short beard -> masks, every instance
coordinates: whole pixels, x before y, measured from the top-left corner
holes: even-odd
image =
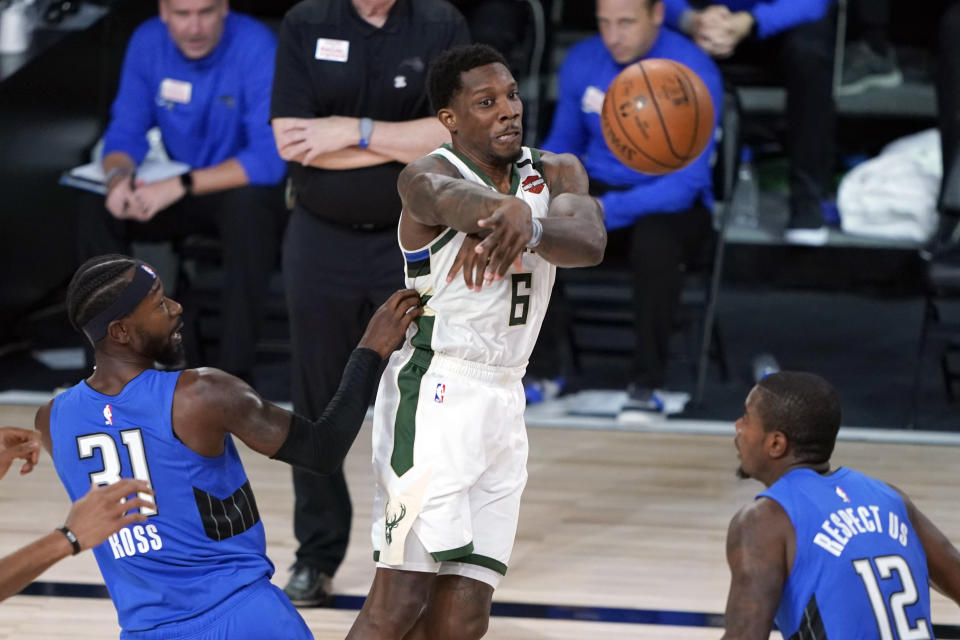
[[[185,350],[182,342],[175,345],[169,341],[155,358],[155,361],[161,365],[168,366],[173,366],[182,364],[185,356]]]
[[[735,474],[737,478],[742,479],[749,479],[753,477],[745,471],[741,465],[736,469]]]
[[[175,343],[170,336],[167,336],[165,341],[163,338],[150,338],[144,334],[140,334],[147,344],[146,352],[158,364],[164,366],[174,366],[182,363],[184,358],[185,352],[183,342]]]

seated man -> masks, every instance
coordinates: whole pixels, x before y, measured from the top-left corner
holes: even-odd
[[[714,99],[715,121],[719,121],[723,90],[719,71],[711,59],[681,34],[661,27],[664,17],[664,4],[659,0],[597,0],[597,17],[600,34],[572,47],[559,72],[559,98],[552,126],[543,148],[558,153],[570,152],[581,158],[589,176],[592,194],[599,196],[610,236],[605,264],[628,259],[634,274],[633,296],[636,344],[632,369],[631,408],[658,410],[660,403],[653,391],[665,384],[669,339],[683,281],[682,265],[703,256],[707,242],[712,238],[711,208],[713,203],[710,158],[714,145],[712,140],[702,155],[688,167],[671,174],[656,176],[643,175],[621,164],[604,142],[599,115],[608,84],[628,65],[644,58],[669,58],[685,64],[702,78]]]
[[[743,62],[772,69],[779,83],[782,76],[786,89],[787,151],[789,156],[790,216],[785,235],[788,241],[800,244],[823,245],[828,237],[824,225],[823,200],[829,196],[832,173],[836,115],[832,91],[836,18],[831,8],[834,0],[720,0],[702,9],[693,9],[687,0],[665,0],[666,23],[685,32],[707,53],[717,58],[731,58],[729,65],[723,63],[724,71],[733,81],[737,81],[734,65]]]
[[[245,378],[253,368],[256,337],[266,289],[275,266],[277,248],[285,214],[280,186],[286,167],[276,150],[268,120],[273,68],[276,40],[267,28],[250,17],[229,12],[227,0],[159,0],[160,15],[140,25],[130,40],[104,143],[103,169],[107,177],[106,211],[99,205],[84,213],[79,225],[80,259],[111,252],[126,252],[132,240],[171,240],[202,231],[217,234],[223,246],[224,280],[222,314],[232,320],[223,324],[219,367]],[[187,164],[193,169],[184,175],[148,184],[136,179],[135,170],[148,151],[146,132],[157,125],[170,158]]]

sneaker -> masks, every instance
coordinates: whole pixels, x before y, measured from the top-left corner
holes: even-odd
[[[314,567],[298,563],[294,565],[292,573],[283,591],[294,605],[300,607],[328,607],[333,605],[332,581],[331,577]]]
[[[827,244],[829,237],[829,231],[827,227],[822,226],[815,228],[787,228],[784,232],[784,240],[789,244],[812,246],[823,246]]]
[[[872,88],[890,88],[898,86],[903,83],[903,76],[897,65],[895,54],[893,47],[888,46],[886,54],[876,53],[865,41],[856,41],[848,44],[844,54],[842,75],[840,83],[836,90],[837,96],[847,96],[858,95]]]
[[[631,383],[627,388],[628,396],[621,410],[622,412],[637,411],[641,411],[655,413],[659,413],[663,411],[664,405],[656,390],[644,387]]]
[[[527,405],[532,405],[555,399],[561,395],[565,389],[566,383],[565,377],[561,376],[554,378],[542,378],[544,379],[532,378],[524,381],[524,390]]]

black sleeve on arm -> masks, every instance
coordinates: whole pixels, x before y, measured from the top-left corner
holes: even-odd
[[[381,359],[376,351],[366,348],[357,348],[352,353],[344,371],[339,388],[318,420],[312,422],[296,414],[292,415],[289,433],[279,450],[271,457],[309,471],[321,474],[330,474],[339,468],[356,437],[363,422],[369,402],[378,381]]]

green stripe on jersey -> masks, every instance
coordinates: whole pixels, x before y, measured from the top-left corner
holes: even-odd
[[[391,456],[391,467],[398,476],[403,476],[414,464],[413,455],[416,430],[416,416],[422,379],[432,361],[433,353],[431,345],[435,316],[421,316],[414,321],[419,329],[411,340],[411,344],[415,349],[409,360],[401,369],[398,375],[397,383],[400,396],[395,421],[393,450]]]

